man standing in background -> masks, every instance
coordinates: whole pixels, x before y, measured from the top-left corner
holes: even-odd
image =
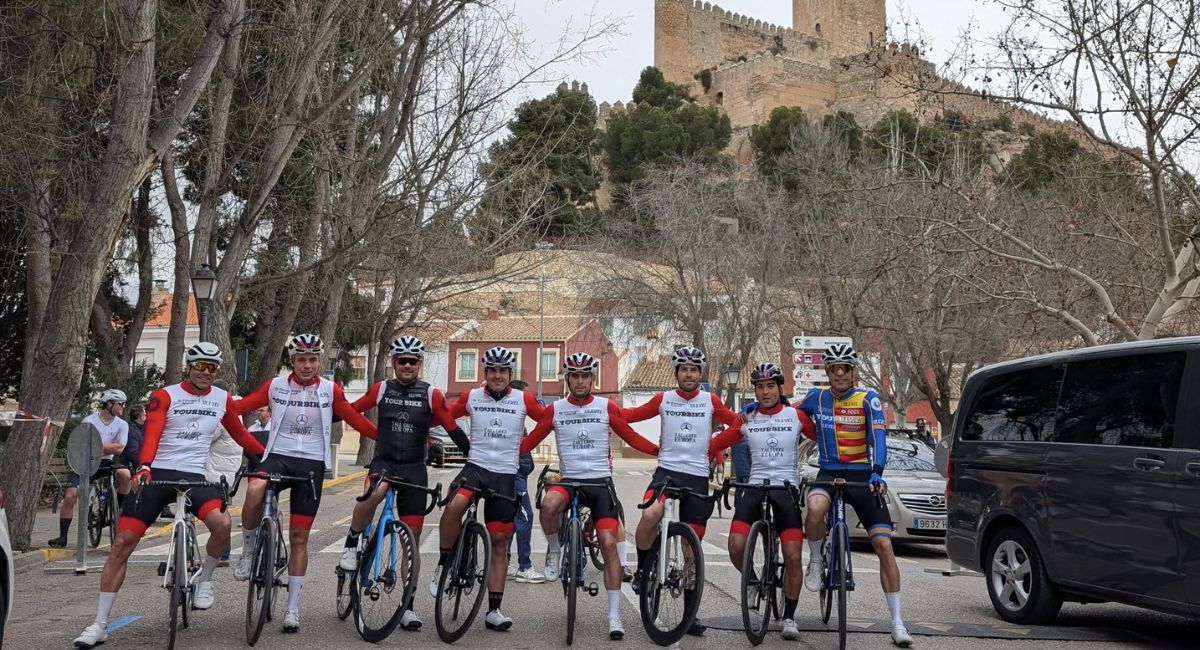
[[[528,480],[535,467],[531,453],[519,455],[518,471],[514,478],[515,493],[521,503],[515,522],[515,534],[510,539],[508,576],[520,583],[543,583],[546,579],[540,572],[533,568],[531,559],[532,511],[531,503],[528,493]],[[517,542],[517,565],[511,564],[511,544],[514,537]],[[521,380],[515,380],[509,383],[513,388],[524,391],[528,389],[528,384]]]
[[[247,427],[249,431],[259,442],[265,446],[270,434],[271,412],[270,405],[254,410],[255,420]],[[246,465],[247,471],[252,471],[256,470],[258,465],[261,461],[261,457],[245,452]]]

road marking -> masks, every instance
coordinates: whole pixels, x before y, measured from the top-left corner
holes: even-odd
[[[107,625],[107,632],[111,633],[138,620],[141,617],[137,616],[126,615],[110,622]]]

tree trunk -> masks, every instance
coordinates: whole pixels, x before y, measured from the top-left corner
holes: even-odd
[[[150,233],[155,226],[155,218],[149,207],[151,184],[151,180],[148,176],[140,186],[133,217],[136,245],[138,273],[138,298],[133,317],[125,329],[123,347],[120,361],[119,372],[127,374],[131,371],[137,347],[142,335],[147,317],[152,308],[153,280],[153,254]]]
[[[190,291],[191,258],[186,210],[178,188],[175,173],[173,155],[168,152],[163,158],[161,169],[163,185],[171,217],[174,253],[174,284],[167,344],[167,355],[165,377],[167,384],[182,380],[182,364],[184,351],[186,320]]]

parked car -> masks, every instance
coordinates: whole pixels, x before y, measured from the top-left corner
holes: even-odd
[[[977,370],[967,380],[947,453],[948,555],[957,564],[983,572],[990,600],[1001,619],[1022,624],[1051,623],[1064,601],[1087,602],[1114,601],[1175,614],[1200,615],[1200,382],[1200,336],[1094,347],[1011,361]]]
[[[448,463],[466,463],[466,457],[459,448],[442,428],[436,427],[429,432],[432,439],[428,453],[427,464],[436,467],[443,467]]]
[[[12,548],[7,519],[3,492],[0,490],[0,557],[0,599],[0,647],[3,647],[4,632],[6,624],[10,617],[13,601],[15,580]]]
[[[888,436],[888,457],[884,476],[888,484],[888,505],[895,527],[894,538],[903,540],[941,542],[945,535],[946,521],[945,480],[935,469],[933,451],[921,442],[906,437]],[[800,474],[810,481],[815,479],[819,470],[819,454],[815,446]],[[846,517],[853,538],[868,539],[867,532],[858,519],[852,508],[847,508]]]

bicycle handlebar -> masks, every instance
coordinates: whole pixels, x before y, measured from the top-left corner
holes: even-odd
[[[162,487],[173,487],[178,491],[187,492],[194,488],[205,488],[212,487],[221,489],[221,498],[222,504],[220,509],[221,513],[226,511],[229,497],[233,494],[229,489],[229,485],[224,476],[222,475],[219,482],[201,481],[185,481],[153,480],[140,484],[135,500],[135,507],[139,505],[142,494],[141,488],[149,486]]]
[[[246,479],[255,478],[268,481],[269,483],[278,484],[292,482],[302,483],[306,482],[314,499],[317,498],[314,479],[312,472],[308,472],[306,476],[289,476],[278,473],[274,473],[259,471],[245,471],[244,469],[239,469],[235,476],[233,487],[229,494],[235,497],[242,479]]]
[[[802,478],[799,488],[786,479],[782,484],[760,483],[747,483],[731,482],[727,479],[722,487],[723,501],[725,508],[732,510],[733,508],[729,500],[729,493],[732,488],[743,489],[752,489],[764,492],[787,490],[792,497],[794,502],[799,505],[799,492],[804,489],[805,482]]]
[[[651,496],[636,507],[640,509],[645,509],[651,506],[661,496],[665,494],[667,498],[680,499],[684,497],[689,497],[714,504],[723,494],[727,493],[731,482],[727,478],[719,489],[708,495],[700,495],[690,488],[673,485],[669,478],[656,488]]]
[[[437,496],[441,493],[441,483],[437,483],[434,488],[408,483],[392,477],[385,473],[375,473],[368,476],[369,483],[363,494],[355,499],[359,502],[366,501],[375,491],[381,483],[386,483],[394,489],[403,489],[423,492],[432,497],[429,504],[424,511],[426,515],[430,514],[435,508],[438,502]]]
[[[471,501],[476,501],[483,499],[497,498],[509,502],[515,506],[520,507],[520,498],[515,496],[511,497],[506,495],[500,494],[489,488],[472,489]],[[436,503],[439,507],[443,507],[451,501],[457,492],[461,485],[452,482],[449,486],[445,497]]]
[[[822,480],[806,484],[810,488],[816,488],[840,490],[844,490],[852,487],[871,489],[871,484],[863,481],[852,481],[841,478]],[[878,506],[886,507],[885,495],[881,493],[874,493]]]
[[[534,507],[540,511],[541,505],[541,501],[545,491],[546,483],[545,478],[548,473],[553,472],[561,476],[561,471],[546,464],[538,477],[536,492],[534,502]]]

